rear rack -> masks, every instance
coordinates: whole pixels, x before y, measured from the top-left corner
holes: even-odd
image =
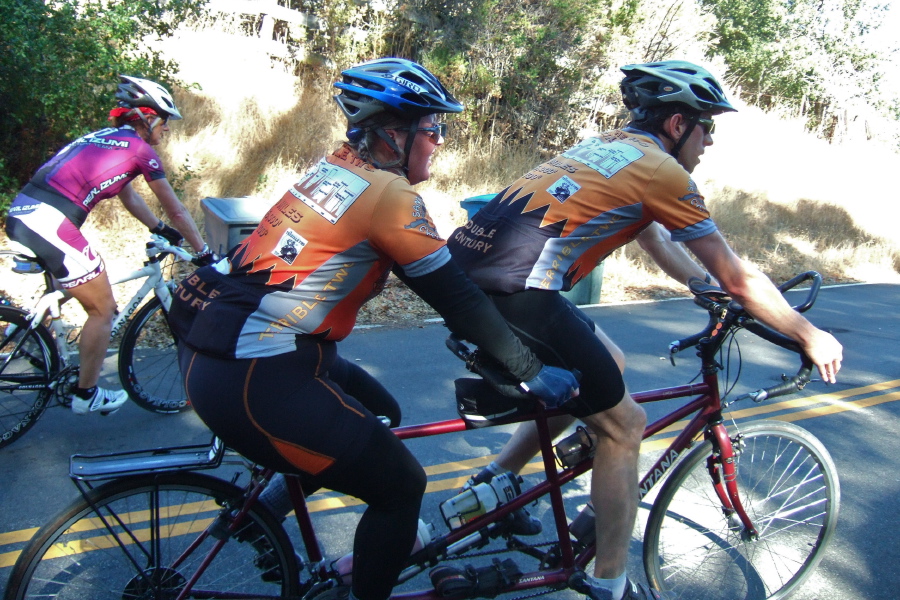
[[[225,444],[217,437],[213,437],[211,444],[149,449],[99,455],[73,455],[70,460],[70,470],[69,475],[73,480],[84,481],[100,481],[126,476],[178,471],[212,469],[220,467],[225,451]]]

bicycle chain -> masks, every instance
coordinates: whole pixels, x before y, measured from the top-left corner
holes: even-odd
[[[479,552],[468,552],[452,557],[447,557],[441,560],[441,563],[461,560],[467,558],[471,558],[494,555],[505,554],[516,551],[516,548],[503,548],[505,549],[487,550]],[[528,545],[532,548],[539,548],[552,546],[558,542],[547,542],[542,544]]]
[[[505,548],[506,549],[489,550],[478,552],[469,552],[453,557],[447,557],[441,560],[440,563],[450,562],[473,558],[504,554],[517,551],[515,549]],[[564,589],[565,586],[559,587],[548,586],[545,590],[531,593],[510,598],[509,600],[525,600],[542,596]],[[531,548],[551,547],[558,542],[546,542],[541,544],[530,545]]]

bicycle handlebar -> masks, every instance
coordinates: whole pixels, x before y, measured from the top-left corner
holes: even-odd
[[[725,333],[733,328],[742,328],[773,344],[799,354],[801,358],[801,366],[796,375],[789,377],[783,375],[782,383],[742,395],[736,400],[749,399],[760,402],[766,399],[788,394],[801,390],[810,380],[813,364],[797,342],[757,321],[738,303],[730,299],[725,291],[695,278],[689,281],[689,287],[695,295],[694,302],[709,311],[710,321],[703,331],[673,342],[669,346],[670,356],[674,364],[674,354],[687,348],[703,344],[704,351],[715,353],[726,338]],[[822,283],[821,275],[814,271],[807,271],[778,286],[779,292],[784,293],[807,281],[812,282],[804,301],[792,308],[798,312],[805,312],[813,306]]]
[[[166,239],[156,234],[151,234],[150,240],[146,245],[148,256],[153,257],[165,254],[171,254],[185,261],[193,262],[196,256],[180,246],[174,246]]]

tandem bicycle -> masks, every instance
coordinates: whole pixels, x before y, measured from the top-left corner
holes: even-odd
[[[735,600],[783,599],[801,587],[819,563],[834,531],[840,505],[840,487],[835,466],[825,447],[809,432],[791,423],[765,420],[727,427],[723,410],[735,402],[757,402],[800,391],[810,380],[812,365],[794,342],[756,321],[720,290],[696,280],[690,284],[697,303],[710,314],[703,331],[670,344],[671,355],[695,347],[701,367],[696,381],[683,385],[632,394],[642,405],[680,397],[685,403],[646,426],[645,439],[673,426],[680,431],[640,480],[641,502],[651,504],[643,535],[643,561],[647,580],[667,598]],[[5,600],[82,599],[293,598],[311,600],[353,575],[340,570],[341,559],[326,559],[298,478],[285,476],[299,533],[300,561],[283,523],[260,504],[257,497],[276,473],[246,461],[214,438],[212,444],[71,457],[70,475],[81,496],[37,532],[19,556],[8,582]],[[497,408],[473,412],[470,406],[455,419],[392,429],[403,440],[463,432],[476,426],[536,421],[540,438],[543,475],[482,515],[454,519],[442,514],[448,530],[438,536],[425,527],[391,598],[425,600],[491,597],[528,598],[570,589],[584,594],[585,578],[596,552],[589,503],[576,515],[566,515],[563,491],[592,467],[592,441],[581,429],[554,445],[546,420],[563,412],[521,402],[522,409],[503,415]],[[731,399],[720,390],[721,358],[740,329],[801,355],[800,371],[775,385]],[[534,542],[509,533],[506,516],[542,498],[549,498],[553,523],[548,541]],[[475,352],[451,336],[447,346],[485,380],[496,377]],[[812,307],[822,281],[818,273],[807,272],[780,286],[782,292],[809,281],[807,298],[794,309],[802,312]],[[227,467],[233,475],[224,479],[202,471]]]

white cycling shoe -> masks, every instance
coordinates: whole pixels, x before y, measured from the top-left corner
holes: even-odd
[[[116,412],[129,398],[127,392],[123,390],[108,390],[98,386],[91,398],[86,400],[81,398],[74,394],[70,397],[72,401],[71,406],[72,410],[75,414],[82,415],[92,412],[99,411],[103,416]]]

